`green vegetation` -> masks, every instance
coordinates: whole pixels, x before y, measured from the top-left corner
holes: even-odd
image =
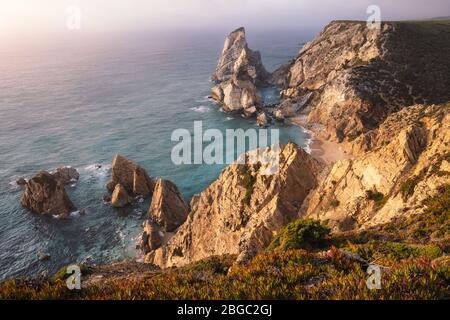
[[[330,205],[335,208],[339,206],[340,205],[340,201],[336,199],[332,199],[334,200],[331,200]]]
[[[377,191],[367,190],[366,192],[366,196],[368,200],[371,200],[376,202],[379,203],[383,201],[384,197],[383,193]]]
[[[246,193],[244,199],[244,203],[248,205],[250,204],[250,203],[254,188],[254,184],[256,183],[256,176],[252,175],[250,168],[248,166],[244,166],[241,170],[240,184],[246,189]],[[259,162],[257,166],[255,169],[258,170],[260,165]]]
[[[414,190],[416,186],[419,181],[418,177],[414,177],[407,180],[401,185],[401,189],[402,195],[404,200],[407,200],[414,192]]]
[[[278,250],[299,249],[311,249],[321,247],[325,244],[326,240],[330,233],[330,229],[326,225],[326,223],[322,223],[318,221],[308,219],[306,220],[300,220],[289,224],[281,230],[269,246],[268,251]]]

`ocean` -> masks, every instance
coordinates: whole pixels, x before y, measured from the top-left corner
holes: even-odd
[[[255,121],[224,113],[208,97],[211,86],[210,78],[219,57],[226,33],[187,33],[151,35],[141,33],[103,37],[70,36],[56,41],[17,46],[1,46],[0,54],[0,279],[51,275],[63,266],[73,263],[103,264],[126,259],[139,259],[139,254],[135,248],[149,204],[148,200],[131,207],[116,210],[101,200],[106,192],[105,185],[109,178],[112,158],[118,152],[144,166],[152,177],[162,177],[174,181],[187,200],[201,191],[217,178],[224,165],[174,165],[170,158],[171,150],[176,143],[171,141],[171,132],[179,127],[193,131],[193,121],[202,120],[204,129],[256,128]],[[81,215],[76,210],[66,219],[30,213],[20,206],[21,189],[14,182],[20,177],[31,178],[38,170],[51,170],[64,165],[73,166],[80,172],[80,181],[65,188],[78,210],[84,209],[87,214]],[[264,64],[271,71],[296,55],[306,35],[280,32],[251,34],[247,31],[250,48],[261,50]],[[308,138],[300,127],[286,125],[276,125],[280,130],[280,142],[293,141],[306,148]],[[264,99],[269,103],[277,100],[277,90],[264,90]],[[39,260],[39,254],[50,254],[50,259],[43,261]]]

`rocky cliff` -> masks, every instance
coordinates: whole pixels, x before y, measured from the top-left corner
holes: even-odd
[[[360,135],[379,126],[388,115],[410,105],[421,103],[443,103],[450,100],[450,43],[450,23],[444,21],[434,22],[394,22],[382,23],[380,30],[367,28],[366,24],[361,22],[336,21],[329,24],[315,39],[304,46],[297,57],[288,64],[281,67],[272,74],[272,81],[281,87],[283,97],[307,115],[308,122],[319,128],[323,137],[340,142],[351,141]]]
[[[266,85],[269,75],[262,63],[260,52],[249,49],[246,39],[244,28],[240,28],[228,34],[218,64],[214,73],[211,78],[216,84],[212,89],[212,98],[221,103],[225,111],[243,111],[245,115],[253,115],[261,105],[261,96],[256,86]]]
[[[194,197],[191,202],[191,211],[186,222],[180,227],[175,235],[162,247],[146,255],[146,261],[156,264],[162,267],[179,266],[211,256],[225,254],[234,254],[239,255],[238,260],[242,261],[265,249],[272,239],[275,232],[288,223],[298,218],[298,212],[303,200],[318,183],[318,176],[322,169],[321,165],[300,148],[293,144],[287,144],[280,152],[280,159],[279,172],[274,175],[264,175],[269,164],[262,164],[246,165],[234,164],[224,169],[219,178],[199,195]]]
[[[426,208],[426,200],[437,193],[440,187],[450,182],[450,103],[440,105],[417,105],[408,107],[390,115],[379,127],[368,132],[353,143],[353,147],[358,155],[355,159],[339,161],[332,166],[328,175],[310,195],[303,205],[300,216],[324,220],[329,219],[334,231],[342,231],[367,227],[388,222],[395,218],[423,213]]]

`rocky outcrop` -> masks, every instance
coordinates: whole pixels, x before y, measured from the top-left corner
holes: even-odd
[[[327,176],[305,202],[299,214],[303,217],[328,220],[335,231],[341,231],[367,227],[388,222],[395,218],[421,213],[426,208],[425,200],[436,193],[439,187],[450,182],[450,104],[443,105],[417,105],[405,108],[389,116],[380,127],[368,132],[353,143],[353,148],[358,155],[355,159],[340,161],[334,164]]]
[[[261,127],[267,127],[270,121],[268,120],[270,120],[265,112],[261,112],[257,117],[256,120],[257,124]]]
[[[170,232],[176,229],[185,222],[189,212],[189,205],[184,200],[176,185],[168,180],[158,179],[156,183],[150,208],[149,207],[148,215],[157,223],[165,229],[163,230]]]
[[[261,96],[257,87],[266,84],[269,76],[262,63],[260,52],[250,50],[246,40],[244,28],[239,28],[231,33],[226,39],[215,73],[212,76],[212,80],[217,84],[212,88],[211,97],[222,104],[225,111],[244,111],[244,115],[251,115],[255,113],[257,108],[261,106],[262,101]]]
[[[119,183],[115,187],[111,197],[111,203],[114,207],[118,208],[122,208],[130,203],[130,198],[126,189]]]
[[[213,81],[222,82],[230,80],[240,72],[244,73],[255,85],[262,85],[266,83],[269,75],[262,63],[260,52],[249,49],[246,39],[245,29],[242,27],[235,30],[228,35],[225,41],[223,49],[217,66],[212,78]]]
[[[28,181],[25,185],[25,189],[21,199],[21,204],[25,207],[34,212],[38,213],[65,216],[69,214],[74,207],[65,190],[62,182],[58,180],[51,174],[45,171],[41,171]]]
[[[60,167],[55,170],[55,171],[51,173],[55,179],[56,179],[62,183],[62,184],[66,184],[73,183],[78,181],[80,176],[77,170],[74,168],[67,166],[63,166],[65,167]]]
[[[308,116],[308,123],[322,125],[321,135],[325,138],[340,142],[351,141],[361,135],[379,126],[389,114],[416,103],[441,103],[450,100],[450,62],[447,58],[450,54],[450,25],[437,22],[396,22],[382,23],[381,30],[369,29],[364,22],[335,21],[331,23],[311,42],[306,44],[295,59],[272,74],[272,81],[282,87],[282,96],[300,104],[299,109]],[[434,79],[440,79],[437,84]]]
[[[145,254],[157,249],[162,245],[164,238],[164,233],[162,227],[155,223],[150,220],[146,220],[144,223],[144,229],[141,240],[140,248],[143,252]]]
[[[147,262],[156,264],[162,267],[179,266],[211,256],[225,254],[234,254],[239,255],[239,260],[243,261],[257,252],[264,250],[278,230],[288,223],[298,218],[298,212],[303,201],[308,194],[318,183],[318,176],[322,169],[321,165],[300,148],[291,143],[283,147],[280,152],[278,170],[274,171],[273,163],[241,164],[234,164],[224,169],[219,178],[199,195],[194,197],[191,202],[191,211],[186,222],[181,226],[173,237],[162,247],[149,253],[146,257]],[[277,150],[271,149],[268,154],[274,155]],[[247,157],[253,156],[250,152]]]
[[[150,196],[153,192],[153,183],[151,179],[145,170],[134,162],[120,155],[116,155],[113,160],[112,167],[112,177],[111,181],[107,185],[107,189],[111,192],[115,189],[117,184],[120,184],[128,193],[145,197]]]

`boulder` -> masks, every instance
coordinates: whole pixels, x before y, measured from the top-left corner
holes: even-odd
[[[111,204],[115,207],[120,208],[125,206],[130,203],[129,196],[126,189],[120,184],[117,184],[112,194],[111,200]]]
[[[158,224],[164,227],[165,231],[171,232],[178,228],[182,224],[183,224],[187,217],[189,212],[189,205],[184,200],[176,185],[170,181],[162,179],[158,179],[156,183],[152,200],[148,213],[150,217],[154,219]]]
[[[144,254],[146,254],[157,249],[162,245],[164,237],[164,233],[162,228],[155,223],[150,220],[146,220],[144,223],[144,230],[142,235],[140,247]]]
[[[41,171],[26,183],[24,192],[21,198],[21,204],[25,207],[34,212],[39,213],[65,216],[69,214],[74,207],[65,191],[64,186],[61,181],[57,180],[53,175],[45,171]]]
[[[63,184],[67,184],[75,182],[79,180],[79,174],[77,170],[76,169],[69,166],[63,166],[65,167],[60,167],[56,169],[56,171],[51,173],[54,177],[56,179],[62,183]]]
[[[113,160],[112,167],[112,178],[106,186],[110,192],[115,189],[116,185],[119,184],[130,194],[140,195],[144,197],[151,196],[153,189],[153,183],[151,179],[145,170],[134,162],[120,155],[116,155]]]
[[[269,123],[269,119],[265,112],[261,112],[257,117],[256,119],[257,123],[260,127],[267,127]]]
[[[22,187],[26,185],[27,181],[23,178],[19,178],[16,182],[17,185],[22,186]]]

